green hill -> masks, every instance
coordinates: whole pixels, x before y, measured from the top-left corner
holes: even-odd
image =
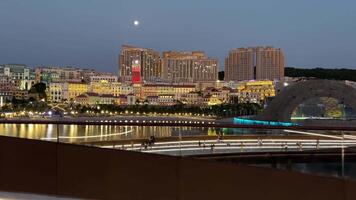
[[[306,69],[298,68],[286,67],[285,70],[285,76],[292,77],[313,77],[321,79],[342,80],[356,81],[356,70],[350,69],[330,69],[320,68]]]

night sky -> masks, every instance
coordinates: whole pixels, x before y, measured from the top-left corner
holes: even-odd
[[[117,57],[121,44],[130,44],[155,49],[159,51],[168,50],[204,50],[208,56],[218,58],[222,67],[224,58],[230,49],[239,47],[263,45],[270,45],[282,48],[285,53],[287,66],[306,67],[346,67],[356,69],[356,0],[195,0],[35,0],[0,0],[0,63],[22,63],[34,66],[43,64],[50,65],[68,65],[86,67],[91,67],[104,71],[117,72]],[[140,26],[133,26],[133,20],[139,20]]]

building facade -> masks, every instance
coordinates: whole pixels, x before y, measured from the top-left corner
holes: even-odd
[[[126,45],[123,45],[120,52],[118,60],[119,72],[119,77],[121,82],[126,83],[134,83],[151,82],[155,82],[161,80],[161,63],[160,56],[159,52],[155,51],[151,49],[135,47]]]
[[[252,48],[237,48],[239,49],[234,49],[230,51],[228,55],[225,59],[224,70],[225,77],[225,81],[237,81],[250,80],[254,79],[254,68],[255,64],[254,59],[254,49]]]
[[[81,81],[90,82],[90,77],[95,76],[101,74],[93,69],[84,69],[67,66],[66,67],[48,66],[40,66],[35,69],[35,76],[36,82],[43,82],[49,84],[47,83],[54,82],[59,82],[74,81],[79,82]]]
[[[276,80],[280,81],[284,80],[284,70],[285,66],[284,59],[284,55],[283,51],[279,48],[267,47],[257,47],[255,51],[256,51],[256,79],[259,80]]]
[[[60,82],[52,82],[48,84],[47,89],[47,96],[49,101],[54,102],[60,102],[62,101],[64,97],[63,98],[64,83]]]
[[[185,94],[196,90],[195,85],[187,85],[169,84],[144,84],[142,88],[142,98],[153,97],[155,96],[158,97],[164,98],[173,96],[174,100],[178,100],[182,97],[181,96]]]
[[[280,48],[266,47],[250,47],[248,48],[240,48],[231,50],[228,55],[225,59],[225,81],[234,81],[259,80],[284,80],[284,56],[283,52]]]
[[[74,98],[84,93],[88,92],[88,88],[89,88],[87,83],[81,82],[65,82],[63,85],[63,92],[62,100],[72,101],[76,99]]]
[[[238,97],[239,102],[263,103],[270,97],[274,97],[276,95],[275,86],[273,81],[248,81],[244,82],[240,82],[237,87],[237,91]]]
[[[90,80],[89,81],[90,83],[97,82],[101,82],[105,81],[103,82],[113,83],[118,82],[118,77],[116,75],[110,74],[100,74],[98,75],[94,75],[89,77]]]
[[[110,83],[106,81],[102,81],[98,82],[91,82],[90,84],[90,88],[89,90],[94,93],[101,94],[111,94],[117,97],[123,94],[125,95],[133,93],[134,91],[133,87],[130,85],[123,84],[118,82],[114,82]]]
[[[208,82],[213,82],[217,80],[219,67],[217,59],[209,58],[205,56],[204,52],[198,51],[188,52],[169,51],[163,52],[162,65],[162,79],[164,82],[175,83],[185,83]]]
[[[17,85],[19,85],[22,80],[29,80],[32,78],[31,73],[32,72],[30,68],[25,65],[19,64],[6,64],[1,66],[0,67],[0,76],[6,76],[10,78],[12,82],[16,84]]]

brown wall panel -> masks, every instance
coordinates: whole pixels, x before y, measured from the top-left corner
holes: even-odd
[[[51,194],[56,194],[56,172],[57,168],[56,161],[56,143],[45,142],[39,141],[22,139],[16,138],[0,137],[0,190],[20,191]]]
[[[189,158],[180,158],[174,157],[98,148],[38,141],[0,136],[0,190],[7,191],[16,191],[78,197],[96,199],[230,199],[271,199],[276,200],[283,199],[324,200],[329,199],[352,200],[356,199],[356,182],[348,180],[316,176],[287,171],[279,171],[271,169],[237,165],[204,160],[196,160]]]

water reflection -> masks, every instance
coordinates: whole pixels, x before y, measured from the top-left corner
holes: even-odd
[[[152,135],[159,137],[167,137],[183,135],[183,136],[194,135],[216,135],[220,130],[211,128],[197,127],[172,127],[150,126],[126,126],[104,125],[70,125],[38,124],[0,124],[0,135],[15,137],[34,139],[51,140],[57,140],[57,133],[59,136],[61,142],[71,142],[94,141],[122,140],[129,139],[147,138]]]

